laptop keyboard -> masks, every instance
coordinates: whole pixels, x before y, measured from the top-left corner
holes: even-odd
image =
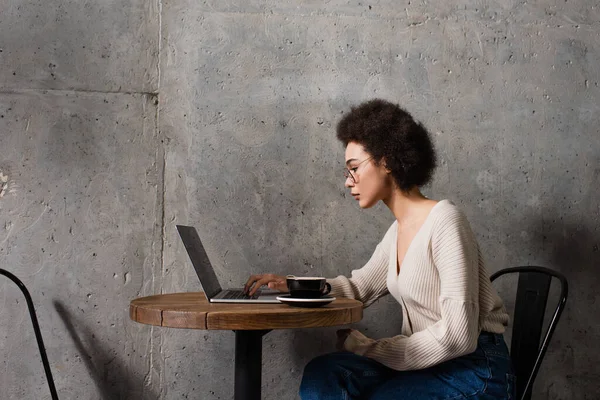
[[[238,291],[234,290],[227,290],[223,296],[222,299],[255,299],[259,296],[256,293],[254,296],[250,296],[246,294],[241,290]]]

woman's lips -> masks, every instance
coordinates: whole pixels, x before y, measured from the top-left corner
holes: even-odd
[[[352,193],[352,195],[357,201],[359,197],[359,194]]]

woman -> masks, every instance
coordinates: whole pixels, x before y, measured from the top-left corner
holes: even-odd
[[[491,285],[477,241],[464,214],[449,200],[434,201],[424,196],[419,188],[430,181],[436,164],[435,152],[428,132],[405,111],[398,106],[383,100],[373,100],[355,107],[341,119],[337,127],[337,136],[346,147],[345,185],[362,208],[369,208],[382,200],[396,218],[370,259],[361,269],[352,271],[351,278],[341,276],[328,280],[332,288],[332,295],[357,299],[366,307],[389,292],[398,302],[404,318],[401,335],[379,340],[368,338],[357,330],[347,329],[338,331],[338,345],[343,351],[315,358],[306,366],[300,388],[302,400],[367,399],[379,400],[398,399],[512,399],[515,395],[514,376],[507,348],[502,335],[509,319],[501,300]],[[250,276],[245,289],[252,295],[261,285],[287,292],[285,277],[271,274]]]

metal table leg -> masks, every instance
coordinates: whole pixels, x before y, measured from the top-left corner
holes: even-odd
[[[262,337],[270,330],[257,330],[253,331],[247,330],[235,330],[235,377],[234,400],[260,400],[261,396],[262,353]]]

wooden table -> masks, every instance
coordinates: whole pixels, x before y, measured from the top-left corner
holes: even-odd
[[[211,330],[233,330],[235,334],[235,375],[234,400],[259,400],[261,395],[262,343],[262,336],[274,329],[307,328],[343,325],[357,322],[362,319],[362,303],[356,300],[341,298],[327,305],[317,308],[307,308],[293,307],[282,304],[253,304],[209,303],[202,292],[157,295],[135,299],[130,302],[130,318],[134,321],[146,324],[166,327]]]

